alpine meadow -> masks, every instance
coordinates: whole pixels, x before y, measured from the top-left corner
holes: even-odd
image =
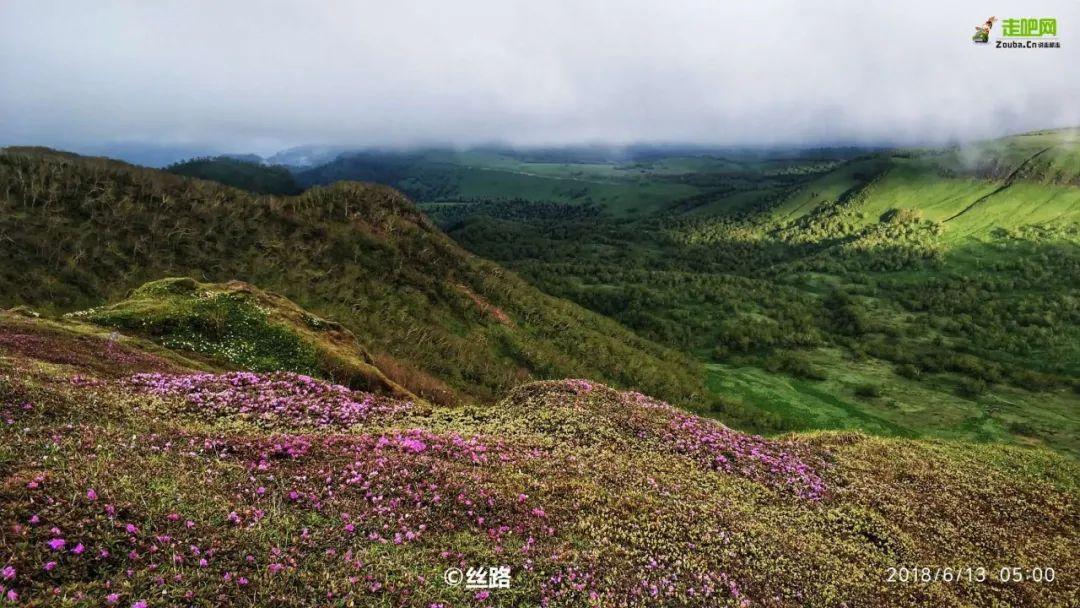
[[[1033,7],[954,6],[772,2],[733,7],[704,3],[491,3],[247,2],[78,5],[17,0],[0,6],[0,605],[133,608],[237,606],[420,608],[1074,607],[1080,602],[1080,85],[1071,58],[1076,7],[1066,1]],[[974,92],[971,79],[995,73],[993,91]]]

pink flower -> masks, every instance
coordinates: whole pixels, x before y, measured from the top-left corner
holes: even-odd
[[[106,596],[106,603],[110,605],[116,604],[119,600],[119,594],[115,593],[111,593]]]
[[[144,600],[138,600],[132,604],[131,608],[148,608],[148,603]]]
[[[0,572],[4,580],[11,580],[15,578],[16,574],[16,570],[13,566],[9,565],[3,568]]]
[[[127,523],[125,527],[126,532],[133,535],[138,533],[139,531],[138,527],[131,523]]]
[[[51,550],[55,551],[59,551],[64,549],[66,545],[66,541],[61,538],[53,538],[47,543]]]
[[[13,589],[9,589],[6,596],[9,601],[14,603],[18,601],[19,597],[18,593]]]
[[[50,571],[54,570],[57,566],[57,562],[53,561],[50,561],[43,565],[44,570],[49,571]]]
[[[484,590],[476,593],[474,596],[475,599],[481,601],[486,600],[490,595],[490,591]]]
[[[74,554],[78,555],[82,554],[85,550],[85,546],[81,543],[79,543],[70,551]]]
[[[520,503],[525,503],[528,498],[527,494],[522,493],[518,495],[517,501]]]
[[[91,489],[88,489],[86,494],[86,498],[91,501],[96,501],[98,497],[97,493],[96,492],[93,488],[89,488]]]

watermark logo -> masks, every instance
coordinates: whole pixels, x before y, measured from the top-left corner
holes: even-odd
[[[1000,37],[994,40],[994,48],[1061,48],[1060,41],[1058,37],[1058,22],[1056,18],[1046,17],[1029,17],[1025,18],[1008,18],[1001,20]],[[972,37],[973,42],[977,44],[988,44],[995,24],[999,19],[992,15],[981,25],[975,27],[975,33]]]
[[[474,590],[487,589],[509,589],[511,580],[511,568],[507,566],[487,566],[483,567],[470,567],[463,571],[458,568],[451,567],[446,570],[443,577],[446,584],[450,586],[459,586],[463,584],[466,589]]]
[[[983,44],[988,43],[990,33],[997,18],[992,15],[984,24],[976,27],[976,32],[973,37],[974,42]]]

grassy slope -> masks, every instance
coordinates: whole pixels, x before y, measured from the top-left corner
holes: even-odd
[[[286,371],[322,377],[353,388],[415,400],[416,396],[390,379],[375,365],[373,357],[360,346],[354,335],[338,323],[325,320],[304,311],[286,299],[239,282],[224,284],[203,284],[187,278],[158,280],[139,287],[124,301],[93,309],[71,313],[69,317],[147,337],[172,348],[209,357],[216,361],[256,372]]]
[[[152,606],[194,603],[220,605],[524,606],[858,606],[963,605],[1066,606],[1077,596],[1079,470],[1075,462],[1044,450],[950,442],[871,438],[857,433],[799,435],[760,441],[644,397],[577,380],[521,386],[495,407],[416,411],[375,416],[355,425],[314,424],[301,407],[293,416],[262,417],[264,388],[248,388],[209,409],[189,391],[150,396],[125,379],[137,372],[185,373],[188,360],[145,342],[72,321],[57,323],[0,313],[0,540],[0,559],[12,574],[0,583],[26,604],[63,598],[66,606],[101,605],[111,592],[124,607],[142,599]],[[442,582],[446,567],[509,565],[512,587],[483,596]],[[888,582],[889,569],[917,565],[986,568],[986,581],[929,584]],[[1000,582],[1001,567],[1054,568],[1055,582]]]
[[[0,182],[4,196],[0,203],[0,302],[6,305],[25,304],[66,312],[121,299],[141,283],[167,276],[189,276],[202,281],[242,280],[282,294],[319,315],[338,319],[372,350],[378,367],[397,382],[429,397],[446,392],[468,399],[487,399],[524,380],[582,374],[680,399],[704,394],[691,362],[569,302],[545,295],[501,268],[466,253],[433,226],[402,196],[389,188],[353,183],[313,189],[298,197],[254,197],[239,190],[110,161],[37,150],[9,149],[0,154]]]
[[[884,212],[897,208],[920,209],[926,219],[943,223],[946,240],[985,235],[995,228],[1007,229],[1037,224],[1066,224],[1080,222],[1080,136],[1075,129],[1006,138],[943,151],[927,151],[901,155],[878,155],[854,161],[804,186],[772,211],[777,221],[791,220],[812,213],[819,203],[834,200],[846,189],[858,186],[860,175],[883,173],[859,208],[862,225],[874,224]]]

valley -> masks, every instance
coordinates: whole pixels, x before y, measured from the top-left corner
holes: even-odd
[[[386,181],[411,193],[427,213],[465,248],[514,270],[543,290],[613,318],[648,339],[684,351],[706,364],[709,387],[742,387],[739,391],[718,390],[717,417],[757,432],[851,427],[885,434],[1042,443],[1077,455],[1080,319],[1075,294],[1080,286],[1080,153],[1075,129],[1023,135],[956,148],[888,151],[814,150],[799,152],[704,152],[682,157],[654,151],[613,161],[611,151],[584,150],[512,155],[429,153],[412,157],[346,156],[323,167],[301,172],[302,179],[357,175]],[[667,203],[639,208],[607,195],[597,184],[639,189],[642,201],[664,187]],[[799,392],[755,390],[763,376],[784,384],[797,382],[826,400]],[[545,187],[494,187],[523,174],[548,181]],[[477,190],[468,176],[480,163],[487,173],[505,175]],[[583,191],[559,191],[561,182],[586,179]]]

